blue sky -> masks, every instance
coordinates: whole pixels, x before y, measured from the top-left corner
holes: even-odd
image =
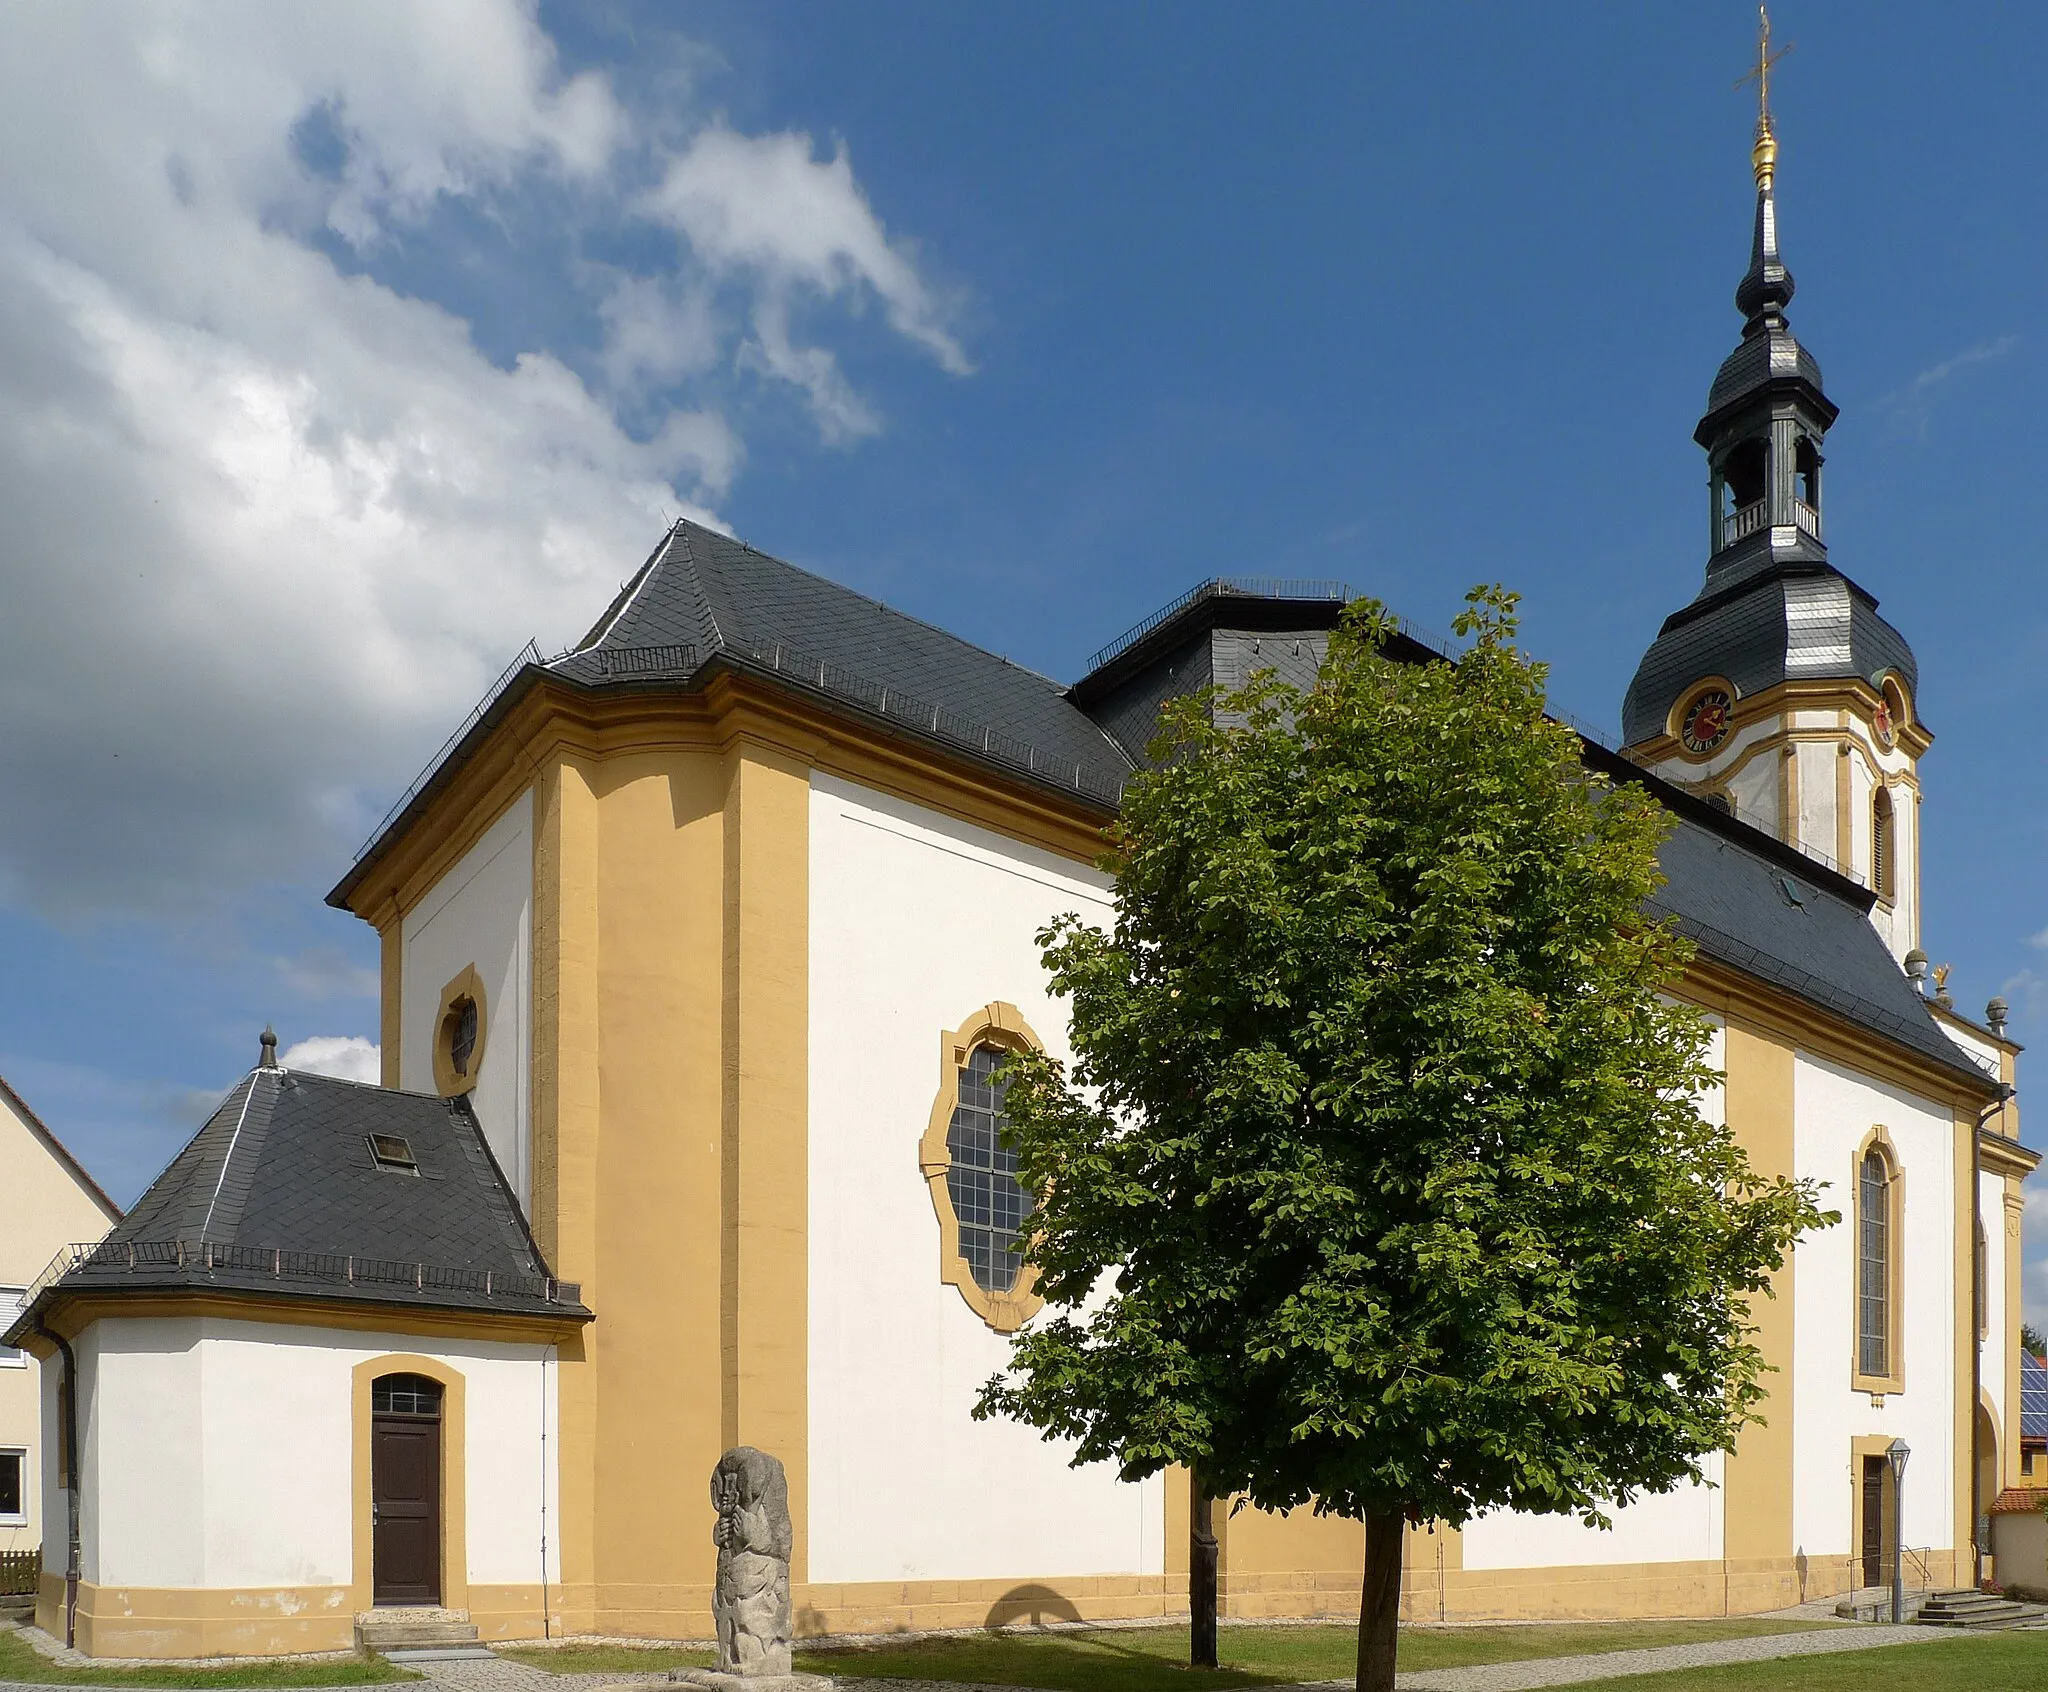
[[[1704,568],[1704,464],[1689,434],[1739,323],[1730,296],[1748,256],[1751,10],[1746,4],[1510,6],[540,6],[429,7],[5,8],[11,48],[0,77],[0,667],[0,1068],[122,1199],[133,1197],[243,1067],[265,1020],[344,1063],[376,1034],[373,935],[320,902],[365,831],[523,640],[569,641],[683,509],[1062,678],[1117,631],[1208,574],[1335,576],[1438,628],[1477,580],[1517,587],[1558,706],[1611,731],[1637,657]],[[1927,946],[1968,1011],[2003,992],[2022,1040],[2048,1039],[2048,782],[2030,715],[2047,645],[2042,304],[2048,11],[1787,1],[1778,11],[1782,242],[1800,287],[1790,315],[1843,411],[1829,442],[1830,551],[1914,643],[1935,747],[1924,762]],[[2032,1309],[2048,1312],[2048,1262],[2029,1271]]]

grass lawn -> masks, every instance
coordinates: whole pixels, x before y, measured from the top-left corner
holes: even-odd
[[[1220,1631],[1221,1669],[1197,1674],[1185,1667],[1189,1639],[1185,1627],[996,1633],[880,1643],[827,1651],[796,1651],[796,1668],[818,1674],[968,1681],[1049,1689],[1053,1692],[1178,1692],[1348,1677],[1355,1671],[1356,1634],[1349,1626],[1226,1627]],[[1444,1629],[1404,1628],[1398,1662],[1403,1670],[1450,1667],[1810,1630],[1814,1624],[1768,1620],[1718,1619]],[[532,1650],[502,1649],[499,1654],[557,1672],[642,1672],[709,1663],[710,1653],[608,1646]]]
[[[420,1677],[381,1660],[341,1661],[317,1664],[262,1664],[214,1669],[155,1667],[135,1669],[65,1668],[49,1663],[12,1629],[0,1629],[0,1681],[24,1681],[58,1685],[103,1685],[176,1688],[315,1687],[406,1681]]]
[[[1852,1652],[1620,1678],[1598,1682],[1598,1687],[1637,1692],[1849,1692],[1910,1687],[1913,1692],[1987,1692],[2048,1687],[2048,1635],[2036,1633],[2001,1633]]]

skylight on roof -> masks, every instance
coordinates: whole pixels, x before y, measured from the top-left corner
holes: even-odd
[[[374,1162],[378,1168],[417,1175],[419,1171],[416,1159],[408,1140],[400,1136],[384,1134],[372,1134],[366,1137]]]

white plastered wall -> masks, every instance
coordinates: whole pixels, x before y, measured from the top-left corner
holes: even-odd
[[[1065,1008],[1050,997],[1033,934],[1068,910],[1099,924],[1110,916],[1108,879],[1083,866],[821,773],[814,777],[810,813],[810,1579],[822,1582],[1020,1578],[1164,1571],[1162,1483],[1123,1486],[1106,1467],[1069,1468],[1069,1447],[1014,1424],[971,1420],[978,1389],[1006,1361],[1008,1347],[940,1277],[940,1232],[917,1153],[940,1081],[940,1036],[993,1000],[1013,1003],[1056,1056],[1067,1056]]]
[[[465,1426],[445,1428],[444,1440],[464,1440],[468,1577],[473,1585],[539,1582],[543,1533],[557,1518],[555,1377],[550,1346],[370,1333],[191,1317],[102,1319],[77,1341],[84,1380],[80,1437],[86,1459],[81,1541],[83,1578],[105,1585],[241,1590],[350,1584],[353,1572],[353,1370],[362,1362],[394,1353],[432,1357],[465,1378]],[[61,1527],[45,1537],[62,1568]],[[560,1579],[551,1549],[546,1579]]]
[[[1794,1264],[1794,1539],[1801,1555],[1834,1556],[1852,1553],[1855,1475],[1851,1441],[1858,1436],[1905,1437],[1913,1452],[1905,1479],[1904,1541],[1910,1547],[1950,1548],[1954,1537],[1953,1436],[1959,1336],[1955,1330],[1956,1204],[1952,1116],[1941,1106],[1801,1052],[1794,1065],[1796,1175],[1821,1183],[1820,1204],[1842,1214],[1842,1224],[1807,1235],[1796,1248]],[[1855,1323],[1855,1195],[1851,1182],[1858,1148],[1877,1125],[1885,1127],[1905,1184],[1901,1273],[1904,1391],[1886,1395],[1881,1407],[1851,1385]]]
[[[529,1112],[530,1061],[530,945],[532,902],[532,799],[530,789],[515,800],[470,851],[443,876],[404,919],[399,1085],[408,1090],[435,1093],[433,1047],[444,988],[463,970],[474,966],[484,986],[486,1010],[483,1059],[471,1101],[491,1148],[524,1207],[531,1203]]]
[[[1571,1566],[1719,1560],[1725,1547],[1721,1455],[1712,1454],[1703,1466],[1703,1480],[1660,1495],[1645,1495],[1624,1507],[1608,1511],[1611,1527],[1593,1529],[1572,1516],[1489,1512],[1470,1521],[1462,1531],[1462,1566],[1468,1570],[1548,1568]],[[1717,1081],[1699,1095],[1700,1115],[1717,1126],[1725,1123],[1725,1086]],[[1725,1029],[1720,1017],[1708,1017],[1713,1036],[1705,1060],[1718,1074],[1725,1068]]]

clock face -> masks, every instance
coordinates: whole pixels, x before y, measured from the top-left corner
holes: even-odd
[[[1893,746],[1896,734],[1895,726],[1889,703],[1881,701],[1873,712],[1872,721],[1873,730],[1881,746],[1888,749]]]
[[[1687,707],[1680,730],[1681,743],[1688,752],[1699,754],[1711,752],[1725,740],[1729,732],[1731,703],[1728,692],[1719,688],[1710,688],[1698,694]]]

